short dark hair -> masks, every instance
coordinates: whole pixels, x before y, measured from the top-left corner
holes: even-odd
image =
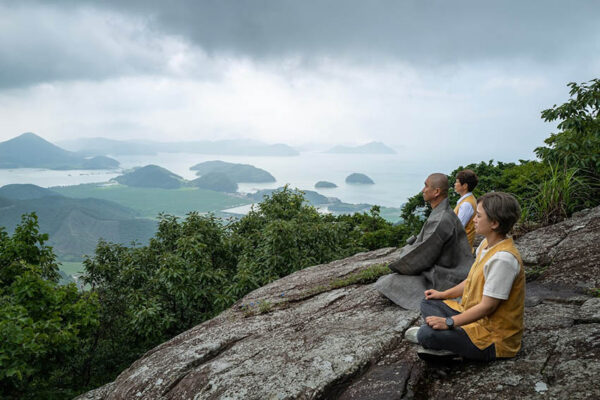
[[[474,190],[478,183],[478,177],[475,172],[469,169],[465,169],[457,173],[456,177],[462,185],[466,183],[468,186],[468,191],[471,192]]]
[[[442,197],[447,197],[449,187],[448,176],[442,173],[433,173],[429,175],[428,179],[430,179],[431,184],[434,189],[440,189],[440,193]]]
[[[477,200],[478,204],[481,203],[490,221],[496,221],[500,225],[494,230],[497,232],[504,235],[508,234],[514,225],[519,220],[521,213],[521,209],[519,204],[515,197],[509,193],[499,192],[491,192],[482,196]]]

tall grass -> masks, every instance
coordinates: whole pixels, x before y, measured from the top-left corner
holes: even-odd
[[[563,168],[557,165],[549,164],[548,174],[546,179],[542,182],[538,184],[538,192],[533,200],[532,209],[540,222],[544,224],[552,224],[563,220],[568,217],[585,203],[585,197],[589,194],[590,188],[589,184],[579,176],[579,170],[576,168]]]

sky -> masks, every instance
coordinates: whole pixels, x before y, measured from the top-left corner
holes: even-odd
[[[540,111],[569,100],[567,82],[585,82],[600,76],[600,2],[583,0],[575,2],[548,0],[509,1],[387,0],[219,0],[21,1],[0,0],[0,142],[31,131],[51,141],[85,137],[170,141],[189,140],[252,139],[307,148],[325,147],[336,144],[357,145],[378,140],[402,153],[430,157],[458,153],[466,161],[493,159],[507,161],[534,158],[533,151],[556,127],[540,119]]]

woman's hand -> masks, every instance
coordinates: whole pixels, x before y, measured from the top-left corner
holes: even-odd
[[[432,329],[437,330],[446,330],[449,328],[448,327],[445,321],[447,319],[444,317],[430,316],[426,318],[426,322]]]
[[[429,289],[424,292],[426,300],[427,299],[445,299],[445,297],[443,294],[443,292],[440,292],[434,289]]]

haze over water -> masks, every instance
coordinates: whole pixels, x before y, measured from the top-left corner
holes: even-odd
[[[178,153],[164,153],[153,155],[115,157],[121,164],[122,169],[151,164],[159,165],[189,180],[196,178],[195,171],[188,170],[192,166],[203,161],[216,160],[248,164],[267,170],[278,180],[272,183],[239,183],[239,192],[252,192],[263,189],[277,188],[287,184],[294,188],[305,190],[315,190],[328,197],[336,197],[347,203],[363,203],[374,204],[390,207],[400,207],[408,197],[419,192],[427,175],[431,172],[441,172],[448,173],[458,166],[457,160],[428,160],[397,154],[332,154],[313,152],[303,152],[299,156],[287,157],[260,157],[213,155]],[[81,170],[59,171],[32,169],[0,170],[0,186],[12,183],[29,183],[44,187],[74,185],[83,183],[104,182],[121,174],[121,171],[93,171]],[[347,185],[344,179],[353,172],[364,173],[375,181],[375,185]],[[335,183],[339,187],[331,189],[315,189],[314,185],[319,179]]]

